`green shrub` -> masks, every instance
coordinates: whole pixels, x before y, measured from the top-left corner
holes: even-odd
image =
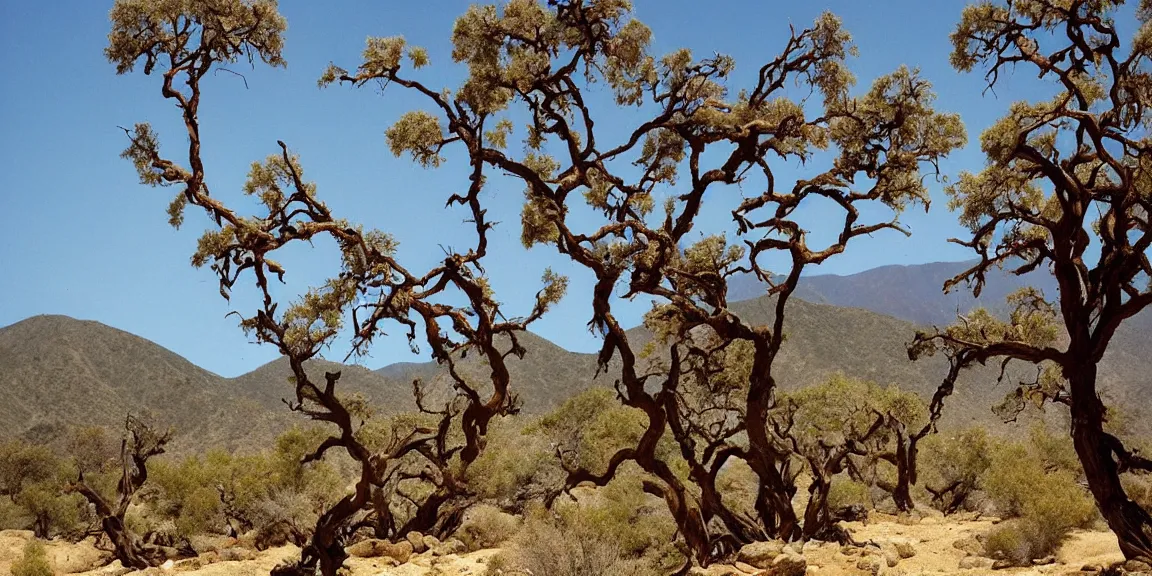
[[[1034,557],[1038,557],[1033,550],[1032,542],[1034,538],[1033,534],[1035,530],[1031,522],[1015,519],[997,524],[987,535],[984,545],[986,553],[992,557],[1008,560],[1018,565],[1025,565]]]
[[[585,519],[578,516],[570,520],[551,518],[544,512],[531,515],[513,541],[513,552],[508,562],[513,570],[504,570],[504,573],[526,573],[553,576],[655,576],[662,573],[651,560],[644,558],[629,558],[618,541]],[[497,575],[496,571],[490,564],[489,572]]]
[[[54,572],[48,560],[45,548],[38,540],[33,539],[26,544],[23,550],[23,556],[11,565],[12,576],[53,576]]]
[[[846,476],[840,475],[833,478],[828,495],[828,505],[830,510],[834,511],[853,505],[860,505],[871,509],[870,491],[869,487],[863,483],[853,480]]]
[[[1056,465],[1056,461],[1046,457],[1052,454],[1051,445],[1034,443],[1028,446],[1012,443],[1003,445],[996,450],[985,482],[988,495],[1000,515],[1014,520],[997,527],[989,536],[991,542],[995,535],[996,549],[1004,558],[1023,565],[1029,560],[1053,554],[1071,529],[1090,527],[1097,517],[1097,510],[1089,494],[1078,482],[1078,473]]]
[[[502,511],[494,506],[481,504],[470,509],[456,536],[472,551],[496,547],[512,539],[520,528],[520,521],[517,517]]]
[[[982,482],[991,464],[991,454],[994,443],[984,428],[971,428],[954,434],[936,434],[928,436],[920,443],[918,463],[919,487],[930,493],[939,494],[939,498],[933,496],[930,500],[931,506],[942,511],[953,511],[971,509],[972,503],[971,495],[982,488]]]

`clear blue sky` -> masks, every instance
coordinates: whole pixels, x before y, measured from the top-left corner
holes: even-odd
[[[238,375],[276,357],[275,349],[250,344],[227,311],[253,309],[254,301],[239,294],[231,305],[218,296],[212,271],[194,269],[187,263],[199,235],[208,225],[202,212],[190,210],[184,227],[177,231],[166,225],[165,209],[174,190],[142,187],[129,163],[117,157],[127,141],[118,127],[149,120],[160,131],[162,146],[177,159],[184,140],[173,105],[160,98],[158,78],[135,74],[118,77],[103,57],[110,2],[91,0],[0,3],[0,225],[0,327],[36,314],[62,314],[94,320],[146,337],[223,376]],[[390,232],[401,241],[401,258],[417,271],[441,256],[437,243],[459,246],[471,241],[461,213],[442,209],[446,195],[467,185],[459,163],[430,173],[389,155],[382,134],[391,121],[420,102],[400,91],[316,89],[315,80],[329,61],[354,68],[366,36],[402,35],[428,49],[434,66],[422,71],[422,80],[433,86],[455,86],[462,70],[451,64],[449,36],[454,18],[467,8],[466,2],[316,2],[289,0],[280,6],[289,23],[285,52],[288,70],[239,67],[250,87],[228,74],[219,74],[206,86],[201,118],[209,183],[217,196],[244,207],[239,190],[249,163],[275,152],[278,138],[301,155],[308,178],[318,182],[320,195],[339,216]],[[715,0],[708,2],[639,0],[636,13],[654,30],[656,53],[687,45],[699,56],[721,51],[737,59],[736,84],[747,84],[761,63],[777,54],[792,22],[801,29],[827,8],[842,16],[861,53],[851,64],[863,89],[877,76],[904,64],[920,67],[939,92],[938,108],[963,114],[972,144],[942,166],[948,175],[982,166],[977,136],[1033,78],[1025,73],[983,100],[981,75],[959,75],[948,66],[948,35],[965,2],[956,0],[778,2]],[[521,187],[498,182],[488,199],[491,217],[503,223],[495,230],[489,272],[502,302],[524,302],[538,287],[539,272],[548,264],[573,275],[569,298],[533,330],[568,349],[592,351],[597,345],[586,330],[589,278],[545,247],[527,251],[518,245]],[[819,273],[851,273],[886,264],[968,259],[971,254],[944,241],[961,233],[938,185],[933,184],[934,209],[904,215],[914,237],[890,233],[857,242],[848,253],[820,268]],[[293,252],[284,299],[335,272],[331,249]],[[398,330],[362,361],[371,368],[414,358]],[[646,306],[640,303],[623,308],[623,319],[634,325]],[[717,215],[731,209],[717,204]],[[343,358],[339,347],[329,357]],[[527,310],[509,306],[508,314]]]

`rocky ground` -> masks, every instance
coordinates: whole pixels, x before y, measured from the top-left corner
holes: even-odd
[[[914,521],[875,514],[869,522],[845,524],[861,547],[841,546],[829,543],[808,543],[801,548],[770,543],[746,547],[736,563],[692,571],[701,576],[741,576],[751,574],[778,576],[823,575],[834,576],[961,575],[965,576],[1002,575],[1090,575],[1123,560],[1114,537],[1110,532],[1081,531],[1073,533],[1050,563],[1026,568],[992,569],[993,559],[984,558],[979,538],[991,528],[995,519],[954,520],[933,516]],[[190,576],[265,576],[274,565],[299,553],[293,545],[257,552],[227,547],[167,566],[140,572],[127,572],[116,563],[95,568],[106,562],[107,554],[96,550],[90,541],[74,544],[55,540],[47,545],[48,555],[57,573],[99,576],[186,574]],[[499,550],[464,551],[459,544],[415,541],[408,543],[360,543],[347,563],[351,576],[482,576],[486,570],[485,562]],[[31,533],[20,531],[4,531],[0,533],[0,574],[10,574],[10,564],[18,558]],[[1131,565],[1129,573],[1140,573],[1140,567]]]

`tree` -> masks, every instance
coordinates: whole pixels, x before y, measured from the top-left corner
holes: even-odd
[[[147,542],[128,528],[125,523],[125,515],[136,494],[145,484],[148,478],[147,460],[163,453],[172,436],[172,431],[158,432],[142,421],[130,415],[126,419],[121,445],[119,464],[119,479],[115,482],[115,494],[102,493],[98,486],[86,479],[86,472],[90,477],[94,471],[78,465],[78,478],[69,486],[69,490],[81,494],[94,507],[104,533],[112,544],[116,558],[126,567],[141,569],[160,565],[168,559],[188,554],[191,548],[180,550]]]
[[[1012,297],[1013,317],[1006,321],[989,317],[973,319],[952,328],[918,335],[917,342],[970,350],[976,361],[1022,362],[1040,365],[1040,377],[1021,386],[1020,399],[1066,404],[1071,414],[1071,435],[1094,499],[1127,558],[1152,561],[1152,516],[1127,496],[1119,479],[1122,471],[1152,471],[1152,462],[1128,449],[1119,438],[1105,430],[1106,408],[1097,390],[1097,367],[1119,327],[1152,303],[1151,268],[1147,254],[1152,238],[1149,224],[1152,165],[1148,127],[1152,76],[1147,65],[1152,54],[1152,6],[1142,1],[1136,11],[1138,29],[1125,50],[1114,16],[1123,2],[1012,0],[980,3],[967,7],[953,34],[952,66],[966,72],[983,65],[989,90],[1000,84],[1000,73],[1008,67],[1027,67],[1049,82],[1054,93],[1046,99],[1013,103],[1004,117],[985,131],[980,140],[988,162],[980,173],[964,173],[947,191],[971,237],[953,240],[976,251],[980,262],[948,282],[945,289],[967,282],[978,296],[988,270],[1007,265],[1017,274],[1046,269],[1058,281],[1059,295],[1044,295],[1029,289]]]
[[[933,172],[937,161],[965,141],[963,129],[957,116],[935,112],[929,84],[906,67],[880,78],[863,95],[853,96],[846,58],[855,51],[839,20],[828,13],[790,36],[780,54],[759,68],[743,91],[729,86],[734,61],[722,55],[697,60],[685,49],[657,58],[649,53],[651,30],[630,16],[630,4],[620,0],[538,2],[515,0],[503,7],[475,6],[457,20],[452,36],[454,60],[468,66],[469,76],[456,91],[432,89],[416,77],[427,61],[425,50],[408,47],[402,37],[370,38],[362,61],[354,72],[332,64],[320,83],[380,84],[411,90],[425,99],[429,109],[406,114],[391,145],[426,165],[440,165],[449,146],[466,153],[476,174],[490,166],[525,184],[522,240],[526,246],[548,245],[595,275],[590,326],[603,336],[600,367],[619,357],[615,386],[624,404],[644,412],[648,425],[635,445],[615,452],[603,470],[572,470],[567,483],[607,483],[623,463],[634,462],[654,479],[645,487],[664,498],[695,560],[706,564],[720,546],[768,536],[795,539],[805,535],[792,507],[788,471],[794,452],[768,425],[777,386],[772,368],[783,343],[787,304],[804,269],[842,253],[854,238],[886,230],[903,230],[896,218],[903,209],[927,201],[922,170]],[[687,335],[698,328],[714,331],[722,349],[738,341],[747,344],[751,363],[736,429],[748,439],[745,447],[726,440],[698,446],[691,427],[680,421],[678,394]],[[659,302],[650,320],[665,326],[666,371],[646,372],[612,309],[616,286],[626,287],[624,297],[648,296]],[[709,496],[710,486],[699,499],[685,482],[708,486],[712,469],[731,459],[745,460],[758,477],[757,518],[737,519]],[[771,285],[776,315],[769,326],[746,323],[727,307],[726,278],[739,271],[750,272]],[[733,202],[734,225],[745,246],[729,246],[721,233],[694,241],[692,234],[705,195],[720,201],[722,188],[738,183],[748,197]],[[614,143],[595,119],[596,97],[586,88],[596,81],[607,85],[618,107],[635,107],[635,118]],[[811,247],[798,208],[824,201],[842,211],[834,240],[822,247]],[[661,438],[672,433],[693,475],[684,480],[656,451]],[[528,113],[524,154],[505,151],[515,129],[508,111],[515,105]],[[600,226],[581,230],[569,217],[579,199],[602,219]],[[776,162],[808,161],[811,176],[784,183]],[[769,254],[787,261],[782,280],[766,271]],[[890,210],[892,220],[865,221],[864,206]],[[663,218],[652,214],[659,202],[665,205]],[[817,159],[827,162],[823,171],[812,168]],[[797,83],[800,98],[785,88]],[[683,187],[672,188],[683,171]],[[724,525],[714,534],[714,517]]]
[[[247,218],[209,193],[201,150],[202,79],[210,72],[244,58],[277,67],[286,65],[281,54],[286,23],[273,0],[199,0],[173,3],[160,0],[118,0],[111,12],[111,30],[105,55],[122,75],[143,61],[145,75],[160,71],[162,96],[177,105],[189,141],[184,162],[161,155],[159,137],[146,122],[126,131],[130,142],[122,157],[132,161],[143,184],[180,189],[169,208],[170,224],[180,226],[189,205],[203,209],[216,227],[203,234],[191,263],[198,267],[208,264],[218,277],[221,296],[227,298],[240,278],[250,279],[262,298],[255,312],[241,318],[241,327],[260,342],[274,345],[289,361],[294,391],[289,408],[332,428],[332,434],[302,460],[317,461],[329,450],[344,450],[360,469],[354,489],[321,514],[298,563],[278,569],[281,573],[310,573],[318,567],[327,576],[335,574],[345,558],[344,542],[370,513],[376,526],[391,526],[389,501],[407,473],[404,458],[424,458],[431,473],[416,473],[438,487],[418,504],[414,517],[398,529],[451,529],[462,513],[459,500],[470,493],[459,473],[478,457],[491,419],[517,411],[518,405],[510,387],[507,357],[526,354],[516,336],[563,296],[567,280],[546,270],[536,301],[527,315],[506,320],[482,267],[492,223],[486,217],[480,193],[485,180],[482,164],[476,164],[464,191],[450,197],[446,205],[464,207],[476,232],[474,244],[463,251],[449,251],[440,264],[423,273],[408,270],[396,259],[397,243],[390,235],[337,218],[317,196],[317,186],[305,179],[302,163],[281,140],[278,152],[253,164],[243,190],[262,202],[261,215]],[[414,385],[418,408],[436,421],[434,425],[397,429],[373,450],[357,433],[371,410],[362,401],[338,395],[339,372],[327,372],[320,378],[308,372],[305,365],[349,327],[352,354],[364,354],[388,322],[401,326],[415,351],[419,340],[427,343],[435,360],[447,366],[458,395],[445,406],[427,406],[420,383]],[[272,257],[285,246],[312,242],[320,237],[334,240],[341,252],[341,274],[308,291],[295,303],[281,308],[268,287],[273,276],[282,281],[288,270]],[[439,136],[440,126],[419,115],[404,117],[388,131],[389,144],[398,154],[409,150],[424,165],[437,165],[438,157],[418,144]],[[471,382],[456,370],[455,359],[472,351],[486,360],[488,382]],[[401,45],[372,41],[364,55],[375,66],[396,65],[404,55]],[[464,444],[448,445],[448,432],[458,425]],[[426,61],[426,53],[410,50],[407,58],[417,66]],[[460,306],[445,304],[454,296],[465,303]]]

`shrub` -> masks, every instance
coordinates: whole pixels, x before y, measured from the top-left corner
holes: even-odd
[[[1014,443],[1004,445],[995,450],[985,484],[988,495],[1000,514],[1015,519],[990,532],[990,550],[996,550],[1006,559],[1023,565],[1029,560],[1052,554],[1071,530],[1090,526],[1097,517],[1096,507],[1085,489],[1078,484],[1076,473],[1053,465],[1053,461],[1044,457],[1051,454],[1052,444],[1027,446]]]
[[[919,485],[932,494],[931,503],[932,507],[947,513],[971,508],[972,503],[970,496],[981,488],[983,479],[991,464],[991,453],[994,443],[984,428],[971,428],[952,435],[935,434],[929,436],[920,443],[918,466],[919,470]]]
[[[536,514],[530,518],[514,540],[514,552],[510,562],[516,570],[532,574],[546,574],[550,576],[655,576],[660,573],[651,561],[641,558],[628,558],[619,543],[606,534],[579,520],[572,522],[548,518],[542,514]]]
[[[23,556],[11,565],[12,576],[53,576],[54,572],[48,560],[45,548],[38,540],[33,539],[26,544],[23,550]]]
[[[491,505],[479,505],[470,509],[456,536],[467,546],[470,551],[496,547],[512,539],[520,528],[520,519]]]
[[[846,476],[840,475],[833,478],[829,490],[828,501],[829,509],[835,511],[849,506],[860,505],[871,509],[870,491],[869,487],[863,483],[851,479]]]

